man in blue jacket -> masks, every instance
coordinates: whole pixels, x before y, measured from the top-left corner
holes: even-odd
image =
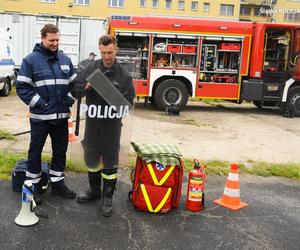
[[[31,139],[28,154],[28,167],[26,173],[26,179],[31,179],[36,191],[40,189],[38,184],[41,179],[41,155],[47,136],[50,135],[52,146],[52,159],[49,174],[52,185],[51,194],[60,196],[71,199],[75,198],[76,194],[67,187],[64,182],[64,172],[66,160],[66,153],[68,145],[68,120],[70,112],[69,108],[75,102],[69,90],[69,83],[75,79],[76,74],[70,58],[66,56],[63,52],[58,50],[60,37],[59,30],[54,24],[46,24],[41,31],[41,43],[35,45],[33,52],[24,58],[16,81],[17,93],[24,103],[29,106],[30,112]],[[35,192],[35,199],[39,204],[40,201]]]

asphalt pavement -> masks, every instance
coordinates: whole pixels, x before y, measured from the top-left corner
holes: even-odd
[[[13,221],[20,211],[21,203],[21,194],[12,192],[11,181],[0,181],[0,249],[173,249],[289,249],[293,250],[300,249],[300,181],[283,178],[271,177],[267,178],[247,175],[240,175],[241,192],[241,201],[249,203],[248,207],[238,211],[232,211],[214,204],[213,200],[220,198],[223,192],[226,180],[226,176],[209,175],[206,184],[206,209],[200,212],[192,212],[185,210],[186,190],[186,176],[184,180],[181,199],[179,208],[166,214],[152,214],[137,211],[126,197],[131,188],[127,170],[122,170],[114,198],[115,214],[110,218],[102,217],[99,212],[99,201],[88,204],[79,204],[74,200],[65,200],[59,197],[51,195],[49,189],[42,197],[44,201],[40,207],[50,215],[48,219],[41,218],[38,224],[30,227],[19,227]],[[87,177],[83,174],[66,173],[66,182],[70,188],[78,192],[87,188]]]

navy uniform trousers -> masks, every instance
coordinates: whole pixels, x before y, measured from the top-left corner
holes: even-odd
[[[31,131],[31,138],[30,145],[28,153],[28,166],[26,174],[26,178],[32,180],[33,183],[36,184],[40,181],[41,177],[41,156],[42,152],[47,136],[50,135],[52,147],[52,158],[49,172],[50,178],[50,182],[59,184],[63,183],[64,177],[64,172],[66,160],[66,155],[68,144],[68,119],[62,119],[41,121],[39,120],[30,119]]]

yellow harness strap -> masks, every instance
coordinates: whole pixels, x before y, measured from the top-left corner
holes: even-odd
[[[169,170],[166,173],[160,181],[158,181],[154,171],[150,162],[149,164],[148,162],[147,166],[153,181],[155,185],[160,186],[162,186],[166,180],[167,180],[174,169],[175,167],[175,165],[170,166]]]
[[[144,184],[141,184],[141,188],[146,204],[149,211],[150,212],[156,213],[160,211],[161,209],[165,204],[168,198],[169,197],[172,190],[169,186],[168,190],[163,198],[157,207],[153,210],[152,205],[151,203],[148,195]]]

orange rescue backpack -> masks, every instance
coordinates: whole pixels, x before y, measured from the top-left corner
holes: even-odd
[[[133,187],[129,194],[129,196],[135,206],[138,210],[155,213],[166,213],[172,209],[170,208],[177,208],[180,200],[181,192],[183,169],[183,162],[181,159],[181,155],[176,146],[165,144],[148,144],[132,143],[132,145],[138,155],[136,161],[134,172],[132,175]]]

